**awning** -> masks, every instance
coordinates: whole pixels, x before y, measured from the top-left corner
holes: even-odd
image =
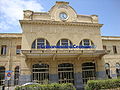
[[[22,55],[23,54],[28,58],[71,58],[71,57],[75,58],[86,57],[90,57],[88,58],[93,57],[100,57],[104,56],[104,55],[109,53],[109,51],[107,50],[46,50],[42,49],[44,50],[20,50],[22,51]]]

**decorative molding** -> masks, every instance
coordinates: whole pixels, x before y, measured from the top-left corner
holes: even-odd
[[[23,24],[46,24],[59,25],[68,25],[72,26],[70,25],[77,26],[84,26],[97,27],[102,27],[103,24],[93,23],[77,22],[67,22],[57,21],[43,20],[20,20],[20,23]]]
[[[63,4],[59,6],[58,9],[63,8],[67,9],[68,7],[68,5],[65,5]]]

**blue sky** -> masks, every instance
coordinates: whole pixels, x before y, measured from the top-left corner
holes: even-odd
[[[102,28],[101,27],[101,32],[102,36],[120,36],[120,0],[57,0],[58,1],[68,1],[72,7],[76,10],[77,14],[87,15],[91,15],[95,14],[99,16],[99,22],[100,24],[104,24]],[[23,12],[22,11],[27,9],[35,11],[45,11],[45,12],[49,11],[51,7],[55,4],[56,0],[5,0],[0,0],[0,33],[21,33],[22,31],[19,24],[19,19],[22,19]]]

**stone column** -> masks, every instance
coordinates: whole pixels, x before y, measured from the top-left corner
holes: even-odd
[[[49,72],[49,79],[50,83],[58,83],[58,73],[57,70],[58,72],[58,68],[57,61],[56,60],[52,60],[50,61]]]
[[[74,78],[75,86],[78,90],[82,90],[83,89],[83,85],[82,74],[81,72],[77,72],[79,73],[74,73]]]
[[[96,68],[96,78],[99,79],[103,79],[107,78],[105,68],[105,64],[104,59],[100,58],[98,58],[98,60],[97,58],[95,62]]]
[[[21,85],[28,82],[31,82],[32,80],[31,70],[29,65],[30,61],[31,60],[28,60],[24,57],[21,61],[21,67],[20,71],[19,84]]]
[[[24,83],[31,82],[31,75],[20,75],[19,81],[19,85],[26,84]]]
[[[74,80],[75,86],[77,89],[78,90],[82,90],[83,88],[83,82],[82,77],[82,73],[81,69],[82,69],[81,65],[81,61],[79,60],[75,60],[74,69]]]

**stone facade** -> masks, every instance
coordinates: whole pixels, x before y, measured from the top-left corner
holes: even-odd
[[[55,82],[59,82],[59,78],[58,71],[59,67],[57,66],[63,63],[69,63],[73,65],[74,80],[74,84],[76,88],[83,88],[84,85],[83,82],[82,64],[87,62],[91,62],[95,63],[96,80],[97,79],[102,79],[107,78],[105,67],[105,63],[108,63],[110,66],[110,77],[113,78],[117,78],[116,67],[117,62],[120,66],[120,37],[105,36],[101,36],[100,31],[101,26],[103,25],[98,23],[98,16],[96,15],[77,15],[76,11],[70,6],[68,2],[56,2],[56,4],[51,8],[49,12],[34,12],[29,10],[25,10],[24,12],[24,16],[23,20],[19,20],[23,31],[21,34],[0,33],[0,49],[1,53],[0,58],[0,67],[5,67],[5,70],[12,70],[13,72],[12,74],[13,78],[11,79],[11,85],[12,85],[16,84],[12,81],[14,81],[15,67],[19,65],[19,84],[23,84],[27,82],[29,82],[33,80],[33,70],[32,65],[42,63],[50,65],[49,66],[49,82],[51,83]],[[49,42],[50,46],[56,46],[59,40],[64,39],[71,41],[73,45],[77,45],[79,46],[81,41],[85,39],[89,40],[93,42],[95,47],[93,48],[37,48],[32,48],[32,45],[36,39],[40,39],[39,38],[45,39]],[[19,54],[16,53],[16,49],[18,45],[21,45],[21,53]],[[3,55],[2,49],[3,51],[3,45],[6,45],[6,54]],[[60,13],[64,13],[68,16],[64,16],[60,17]],[[107,48],[103,48],[103,46],[105,47]],[[113,46],[115,47],[113,50]],[[115,49],[116,48],[117,51],[115,51]]]

